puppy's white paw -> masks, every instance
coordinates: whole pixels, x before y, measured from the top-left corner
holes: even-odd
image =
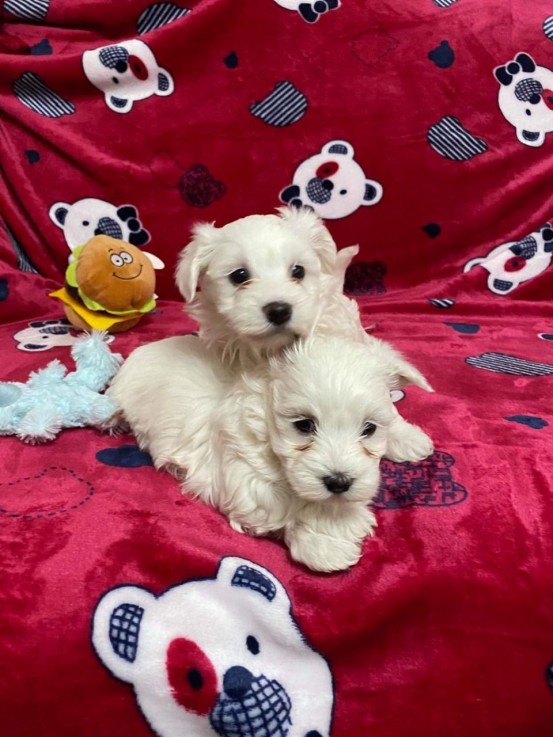
[[[357,563],[361,555],[362,543],[333,537],[323,533],[315,532],[309,528],[298,525],[286,533],[286,541],[289,547],[292,558],[315,571],[324,572],[333,572],[347,569]]]
[[[402,418],[398,417],[391,426],[387,450],[384,457],[396,462],[415,461],[419,461],[429,456],[433,453],[434,447],[431,438],[418,427],[407,422]]]
[[[158,470],[162,470],[166,472],[172,476],[181,483],[185,482],[187,474],[187,469],[180,465],[174,462],[169,461],[162,464],[163,465],[158,466]]]

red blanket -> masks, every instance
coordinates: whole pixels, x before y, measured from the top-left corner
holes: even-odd
[[[20,381],[55,357],[72,368],[69,348],[76,337],[47,293],[61,283],[70,251],[96,232],[131,241],[165,262],[158,275],[159,308],[111,346],[125,355],[140,343],[192,330],[172,283],[175,260],[196,220],[223,222],[284,204],[309,206],[322,216],[341,247],[360,242],[360,255],[347,273],[346,288],[359,299],[365,324],[406,353],[428,377],[436,394],[407,389],[398,409],[433,435],[438,450],[421,464],[382,463],[382,486],[374,505],[380,527],[353,571],[325,577],[292,563],[281,543],[237,535],[219,513],[181,494],[176,480],[155,470],[130,435],[112,439],[90,430],[65,431],[51,444],[31,448],[11,437],[0,439],[0,677],[1,733],[7,737],[131,737],[155,734],[165,737],[444,737],[549,737],[553,728],[553,551],[551,408],[553,353],[551,182],[553,133],[553,12],[546,1],[411,0],[371,3],[354,0],[203,0],[199,2],[4,0],[0,18],[0,193],[0,380]]]

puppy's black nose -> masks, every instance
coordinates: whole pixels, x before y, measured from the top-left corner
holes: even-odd
[[[344,473],[337,473],[325,477],[322,479],[325,486],[331,493],[339,494],[347,492],[352,485],[353,479]]]
[[[231,666],[226,672],[223,679],[223,688],[225,693],[233,700],[239,700],[243,699],[250,689],[253,680],[253,676],[251,672],[242,666]]]
[[[290,320],[292,313],[292,308],[290,304],[283,302],[272,302],[267,304],[263,307],[263,311],[269,322],[274,325],[282,325]]]

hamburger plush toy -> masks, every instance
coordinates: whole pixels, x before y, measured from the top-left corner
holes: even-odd
[[[73,260],[66,270],[64,287],[50,294],[62,301],[67,319],[78,329],[88,331],[92,329],[103,330],[115,333],[130,329],[155,307],[155,274],[153,265],[147,255],[138,248],[126,242],[103,235],[98,235],[73,251]]]

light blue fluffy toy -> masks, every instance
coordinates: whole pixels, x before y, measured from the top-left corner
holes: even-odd
[[[88,426],[102,426],[118,409],[111,399],[101,393],[123,362],[122,356],[111,352],[106,342],[107,334],[98,330],[77,339],[70,352],[76,364],[76,370],[67,374],[66,367],[56,358],[44,368],[30,374],[27,383],[11,382],[0,382],[0,435],[15,435],[24,441],[35,444],[52,440],[64,428]]]

